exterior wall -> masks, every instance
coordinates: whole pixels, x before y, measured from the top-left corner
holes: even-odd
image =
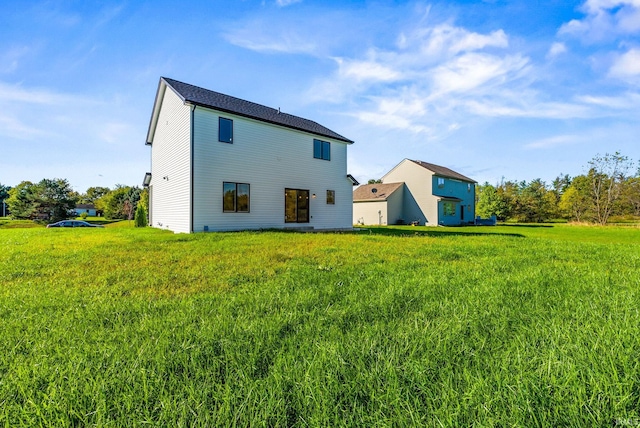
[[[353,203],[353,224],[372,225],[387,225],[388,216],[387,201],[381,200],[374,200],[372,201],[361,201]]]
[[[396,190],[388,196],[386,200],[372,200],[354,201],[353,206],[353,224],[374,225],[390,225],[397,224],[398,220],[404,220],[403,215],[403,196],[404,186]]]
[[[194,219],[193,230],[197,232],[204,231],[206,226],[210,231],[274,228],[350,229],[352,225],[352,184],[347,178],[347,143],[307,133],[201,107],[196,107],[194,113]],[[316,198],[310,197],[310,223],[284,223],[285,188],[309,190],[310,195],[316,194]],[[250,213],[224,213],[222,204],[223,198],[223,182],[246,183],[250,185]],[[218,141],[218,117],[233,119],[233,140],[231,144]],[[313,154],[313,138],[331,142],[331,161],[315,159]],[[327,205],[326,200],[326,190],[335,190],[335,205]]]
[[[76,216],[80,216],[83,213],[87,213],[88,216],[92,216],[93,217],[97,216],[97,212],[95,208],[76,208],[74,211]]]
[[[459,225],[473,222],[475,217],[475,184],[466,182],[460,180],[444,177],[444,183],[443,187],[438,187],[438,176],[434,175],[432,179],[432,185],[435,195],[456,198],[462,200],[455,202],[455,215],[444,215],[444,203],[446,200],[438,200],[439,224],[446,225]]]
[[[392,225],[397,224],[400,219],[405,223],[407,222],[403,215],[403,204],[404,198],[405,186],[402,186],[401,188],[391,194],[387,199],[387,216],[388,224]]]
[[[190,107],[184,104],[180,98],[168,87],[162,96],[162,102],[153,138],[151,152],[151,170],[152,176],[150,186],[153,190],[150,200],[150,225],[154,227],[171,230],[175,232],[189,233],[191,228],[191,146]]]
[[[405,159],[381,179],[385,183],[405,181],[402,207],[403,211],[400,217],[404,216],[403,220],[407,222],[417,221],[421,224],[433,226],[442,225],[456,225],[474,222],[475,210],[475,184],[446,177],[439,177],[429,170],[409,160]],[[461,199],[461,201],[449,201],[455,203],[455,214],[444,216],[444,202],[448,202],[441,197],[447,197]],[[444,178],[444,187],[438,187],[438,178]],[[463,209],[463,216],[460,215]]]
[[[403,208],[404,220],[407,222],[417,221],[423,225],[438,225],[438,206],[432,192],[432,172],[417,164],[407,159],[405,159],[381,179],[385,183],[400,182],[405,181],[403,200]]]

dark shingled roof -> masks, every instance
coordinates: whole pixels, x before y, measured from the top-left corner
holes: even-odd
[[[399,182],[397,183],[380,183],[363,185],[354,190],[353,195],[353,201],[371,201],[378,200],[385,201],[391,194],[404,185],[404,182]],[[374,188],[377,192],[372,192]]]
[[[471,179],[448,168],[425,162],[417,160],[410,160],[413,162],[435,173],[435,175],[445,177],[452,178],[472,183],[476,183],[476,181]]]
[[[313,121],[285,113],[283,113],[276,109],[258,104],[199,87],[181,82],[168,78],[160,78],[179,95],[183,101],[196,105],[242,116],[290,128],[303,131],[349,143],[353,143],[353,141]]]

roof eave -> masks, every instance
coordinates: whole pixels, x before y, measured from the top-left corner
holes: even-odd
[[[155,133],[161,105],[161,102],[165,92],[167,84],[161,77],[157,89],[151,116],[148,129],[145,145],[152,145],[153,140]]]
[[[355,143],[353,141],[341,136],[339,138],[335,136],[322,133],[314,132],[298,127],[287,125],[266,119],[257,117],[247,114],[229,109],[214,106],[189,99],[184,99],[184,102],[193,105],[213,110],[248,118],[254,120],[265,123],[268,123],[277,126],[296,130],[310,134],[343,142],[350,145]]]

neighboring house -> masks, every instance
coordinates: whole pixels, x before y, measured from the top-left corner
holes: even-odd
[[[194,232],[274,228],[325,229],[352,229],[352,189],[355,182],[347,173],[347,147],[354,142],[315,122],[285,113],[275,109],[167,78],[160,78],[146,141],[151,147],[151,172],[146,175],[143,184],[149,187],[149,207],[150,225],[176,232]]]
[[[76,216],[79,216],[83,214],[83,213],[87,213],[88,216],[97,216],[97,211],[94,205],[92,204],[77,204],[75,209],[74,211]]]
[[[475,214],[475,181],[448,168],[420,161],[404,159],[381,179],[383,184],[371,184],[358,187],[353,193],[353,224],[379,225],[390,224],[400,224],[443,225],[447,226],[473,223]]]

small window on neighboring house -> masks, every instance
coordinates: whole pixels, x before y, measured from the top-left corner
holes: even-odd
[[[230,119],[219,117],[219,142],[232,143],[233,141],[233,121]]]
[[[314,139],[313,142],[314,143],[313,150],[313,154],[314,158],[326,160],[330,161],[330,143],[325,141]]]
[[[250,185],[245,183],[223,182],[223,212],[242,212],[246,213],[250,212]]]
[[[469,194],[471,191],[471,185],[469,182],[468,185],[467,190]]]
[[[335,191],[333,190],[327,190],[326,193],[326,203],[334,205],[335,203]]]
[[[438,177],[437,181],[438,185],[438,188],[443,188],[445,183],[445,179],[441,177]]]

